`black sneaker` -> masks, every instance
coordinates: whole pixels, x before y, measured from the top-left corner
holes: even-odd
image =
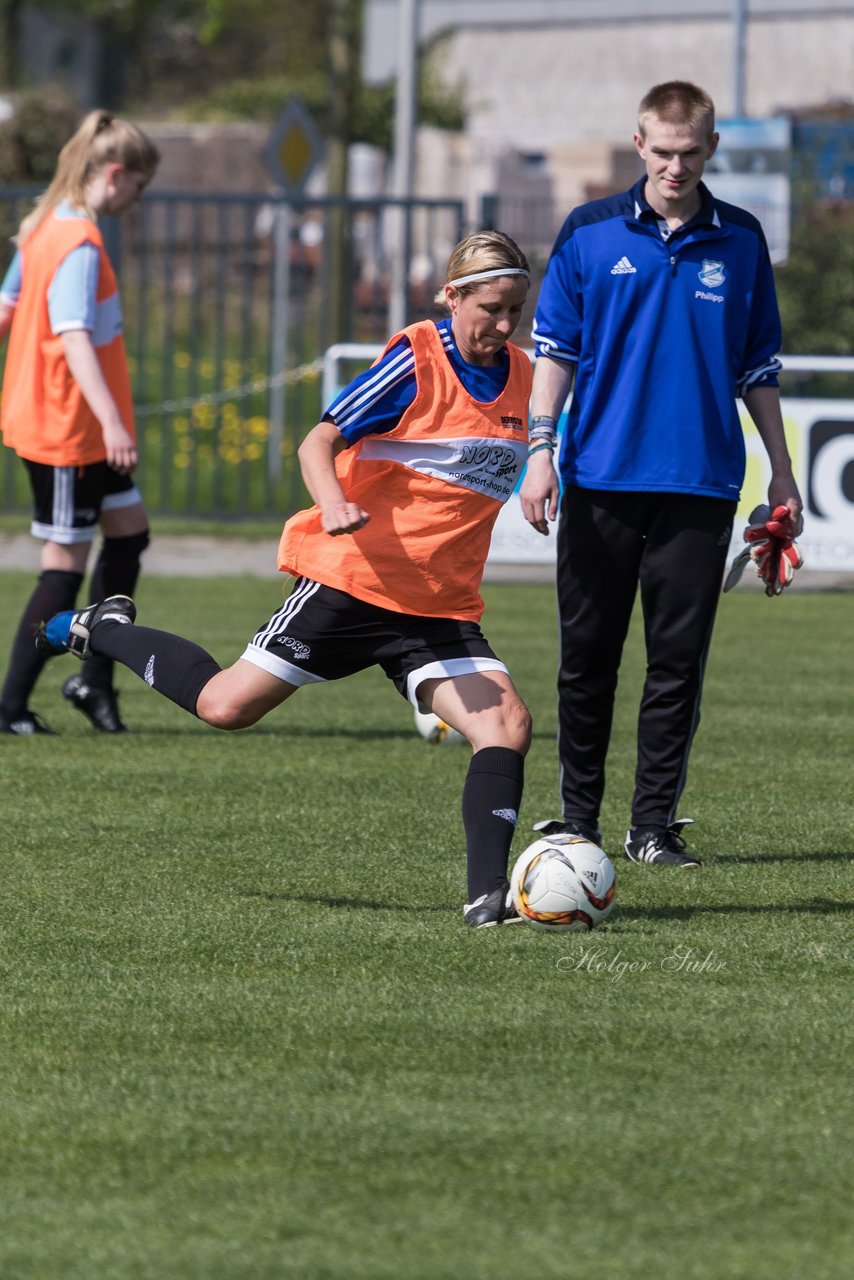
[[[67,679],[62,686],[62,694],[73,706],[84,714],[96,730],[109,733],[120,733],[127,732],[127,728],[120,718],[117,703],[117,694],[114,690],[90,685],[84,678],[82,673],[78,672]]]
[[[39,624],[35,642],[37,651],[44,657],[53,657],[68,650],[83,660],[91,654],[90,642],[91,632],[96,624],[109,619],[125,623],[133,623],[136,617],[136,607],[132,599],[124,595],[114,595],[81,611],[66,611],[55,615],[45,623]]]
[[[581,823],[574,820],[553,819],[539,822],[533,825],[533,830],[540,832],[543,836],[566,835],[578,836],[591,843],[601,847],[602,833],[598,826]]]
[[[702,865],[699,859],[687,852],[684,840],[680,834],[683,827],[692,824],[692,819],[681,819],[664,828],[632,828],[627,834],[624,847],[627,859],[633,862],[688,868],[696,868]]]
[[[49,728],[37,713],[26,711],[12,717],[0,716],[0,733],[14,734],[20,736],[28,736],[38,734],[57,736],[54,731]]]
[[[508,886],[494,890],[490,893],[481,895],[474,903],[465,905],[463,909],[465,923],[474,928],[482,928],[523,922],[511,900]]]

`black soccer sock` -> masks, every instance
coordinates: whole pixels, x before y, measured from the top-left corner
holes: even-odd
[[[41,573],[36,586],[23,612],[13,644],[9,666],[0,697],[0,710],[5,717],[14,718],[27,710],[28,700],[46,660],[35,649],[35,635],[37,624],[50,618],[56,613],[73,609],[83,578],[82,574],[59,570],[46,570]]]
[[[91,575],[88,594],[89,603],[95,603],[119,593],[133,598],[140,571],[140,558],[150,541],[148,530],[136,534],[122,537],[105,537]],[[94,687],[111,689],[113,680],[113,661],[99,654],[91,654],[83,663],[82,672],[85,682]]]
[[[507,882],[508,859],[522,797],[524,778],[524,757],[513,749],[487,746],[472,757],[463,790],[462,813],[466,837],[469,903]]]
[[[199,695],[213,676],[220,672],[221,667],[209,653],[193,642],[176,635],[151,628],[106,620],[94,628],[91,638],[92,649],[98,654],[121,663],[140,677],[152,688],[182,708],[195,715]]]

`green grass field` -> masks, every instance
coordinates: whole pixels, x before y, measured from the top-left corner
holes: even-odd
[[[683,813],[698,820],[690,843],[707,864],[697,873],[638,868],[618,857],[628,815],[642,656],[635,629],[624,663],[603,826],[620,882],[611,922],[592,934],[546,936],[524,927],[476,932],[463,927],[464,863],[459,801],[467,749],[429,747],[415,735],[409,709],[379,673],[303,693],[258,728],[230,737],[196,723],[122,672],[122,709],[133,735],[101,738],[58,695],[72,658],[50,665],[32,702],[62,736],[0,740],[4,824],[0,956],[0,1277],[4,1280],[564,1280],[850,1280],[854,1267],[851,1065],[854,664],[851,596],[798,593],[774,600],[743,590],[723,599]],[[535,714],[536,732],[516,852],[528,842],[533,821],[556,813],[553,592],[544,586],[489,587],[485,627]],[[143,622],[181,629],[230,661],[277,603],[275,584],[148,579],[138,593]],[[0,574],[3,659],[29,578]]]

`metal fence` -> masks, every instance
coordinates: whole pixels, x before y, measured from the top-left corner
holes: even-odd
[[[387,339],[393,254],[402,242],[408,258],[407,320],[433,314],[432,296],[442,282],[448,253],[465,231],[462,201],[437,199],[375,201],[319,198],[293,204],[272,197],[160,193],[149,195],[121,220],[104,219],[104,236],[119,277],[140,444],[139,483],[151,512],[225,519],[290,513],[304,500],[295,453],[301,438],[320,417],[322,354],[335,341],[378,342]],[[8,449],[0,449],[0,491],[4,510],[29,510],[30,501],[24,469]],[[3,270],[14,251],[9,240],[34,196],[32,189],[0,189],[0,224],[7,249]]]

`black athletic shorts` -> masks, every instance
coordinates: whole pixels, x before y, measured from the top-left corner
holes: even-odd
[[[241,656],[291,685],[299,686],[342,678],[378,664],[404,697],[418,707],[417,689],[424,680],[459,676],[481,671],[508,671],[505,665],[496,657],[476,622],[408,615],[368,603],[304,577],[299,578],[284,605],[255,636]]]
[[[34,515],[30,530],[35,537],[64,545],[70,545],[91,542],[94,538],[101,513],[134,505],[143,500],[131,477],[119,473],[104,461],[81,466],[56,467],[24,459],[29,475],[34,501]]]

